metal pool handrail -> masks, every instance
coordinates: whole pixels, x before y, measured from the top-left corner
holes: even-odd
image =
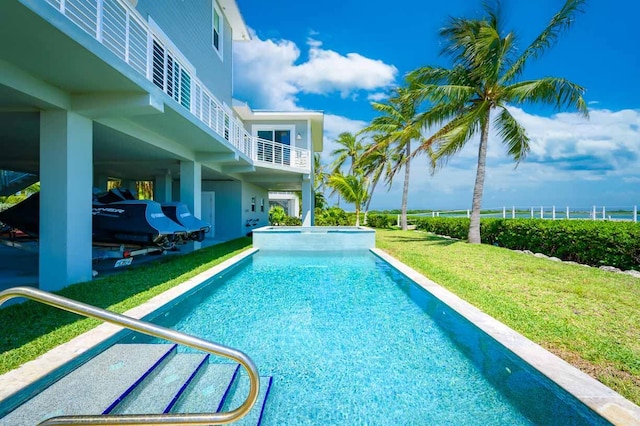
[[[67,311],[113,324],[148,335],[160,338],[234,360],[243,366],[249,374],[250,386],[248,397],[237,409],[228,412],[207,414],[105,415],[59,416],[44,421],[40,425],[93,425],[98,424],[139,425],[143,424],[180,425],[197,425],[226,424],[236,421],[248,413],[257,400],[259,388],[259,373],[253,361],[243,352],[170,329],[112,312],[90,305],[30,287],[15,287],[0,292],[0,305],[10,299],[17,297],[23,297]]]

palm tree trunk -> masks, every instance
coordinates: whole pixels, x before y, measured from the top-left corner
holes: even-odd
[[[407,222],[407,205],[409,185],[410,167],[410,159],[411,147],[410,145],[411,141],[407,141],[406,148],[405,156],[406,154],[405,173],[405,177],[404,182],[402,202],[401,229],[406,231],[408,229]]]
[[[356,227],[360,226],[360,209],[358,208],[356,208],[356,221],[355,225]]]
[[[372,183],[372,188],[365,206],[364,219],[364,223],[366,226],[367,222],[367,215],[372,197],[374,191],[380,176],[380,174],[376,175],[378,176],[374,176],[373,185]]]
[[[481,202],[482,202],[483,188],[485,176],[487,147],[490,122],[490,110],[487,113],[486,119],[482,126],[481,136],[479,148],[477,172],[473,194],[472,205],[472,210],[470,218],[470,224],[468,236],[468,242],[472,244],[481,244],[480,224]]]

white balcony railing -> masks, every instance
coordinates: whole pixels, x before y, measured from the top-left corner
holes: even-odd
[[[166,46],[145,20],[125,0],[45,0],[51,5],[150,81],[187,109],[201,121],[238,150],[254,161],[288,166],[310,171],[310,154],[308,150],[263,140],[252,137],[240,121],[211,94],[203,83],[193,75],[170,46]]]
[[[298,168],[309,168],[309,154],[308,150],[303,149],[280,143],[258,138],[253,138],[254,142],[254,151],[256,154],[256,161]]]

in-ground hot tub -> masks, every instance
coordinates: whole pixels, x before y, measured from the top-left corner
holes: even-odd
[[[375,232],[372,228],[360,227],[337,227],[325,226],[303,227],[269,226],[253,230],[253,247],[262,250],[268,250],[317,251],[368,250],[375,247]]]

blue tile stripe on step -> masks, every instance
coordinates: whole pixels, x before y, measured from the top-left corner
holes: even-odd
[[[273,377],[269,375],[268,379],[267,388],[264,396],[260,413],[256,426],[260,426],[264,412],[269,394],[273,381]]]
[[[164,409],[163,414],[168,414],[177,402],[180,397],[195,377],[199,373],[203,367],[208,361],[210,357],[210,354],[206,354],[206,355],[199,365],[198,365],[178,391],[166,408]]]
[[[159,359],[140,377],[124,392],[111,404],[102,412],[102,416],[108,414],[128,395],[152,372],[171,354],[177,351],[177,344],[173,344],[169,350]]]
[[[238,364],[229,383],[217,408],[216,412],[220,412],[222,409],[228,396],[229,396],[230,392],[237,377],[241,366]]]

